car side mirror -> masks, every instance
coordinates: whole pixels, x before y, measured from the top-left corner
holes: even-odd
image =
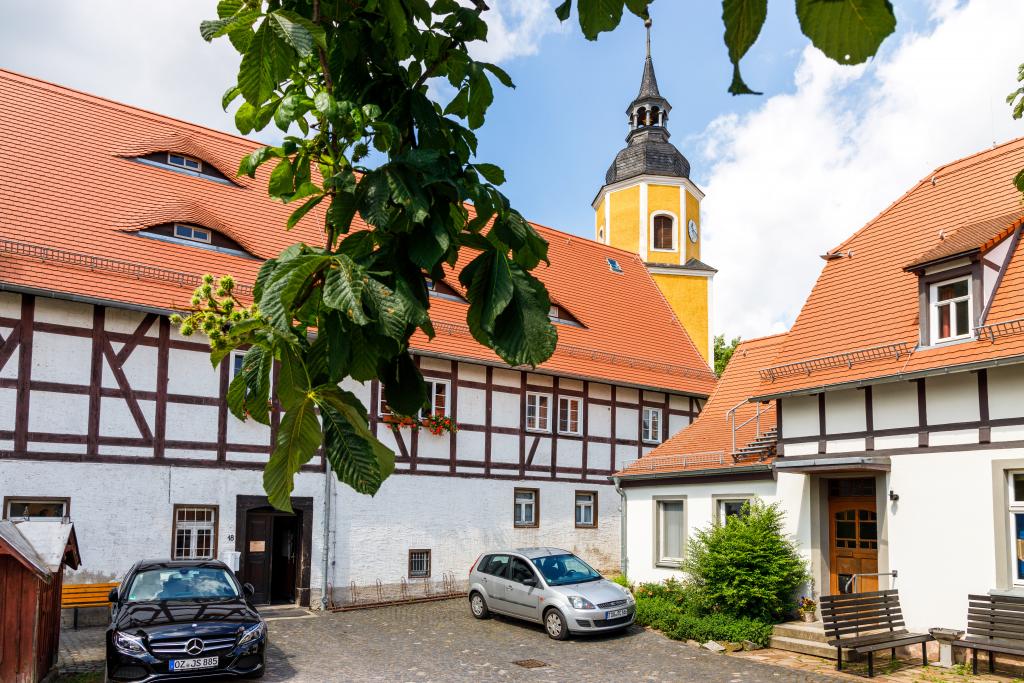
[[[115,586],[115,588],[111,588],[107,596],[108,602],[113,603],[117,603],[119,595],[118,590]]]
[[[243,591],[247,598],[253,598],[255,594],[255,590],[254,586],[250,583],[247,582],[243,584]]]
[[[536,587],[538,584],[536,577],[529,577],[523,579],[522,583],[527,586]]]

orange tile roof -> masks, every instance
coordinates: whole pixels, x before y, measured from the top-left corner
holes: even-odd
[[[259,147],[258,143],[6,71],[0,72],[0,207],[0,286],[45,291],[57,296],[93,299],[168,311],[186,305],[199,275],[231,273],[239,283],[253,283],[261,262],[294,242],[322,243],[322,212],[317,208],[290,232],[283,228],[293,208],[268,198],[265,187],[271,168],[261,168],[255,179],[233,177],[241,157]],[[715,379],[637,256],[547,227],[535,226],[549,242],[551,265],[536,270],[556,301],[587,327],[558,326],[560,346],[541,371],[705,396],[714,388]],[[500,362],[492,352],[476,343],[465,328],[465,304],[434,298],[430,310],[439,332],[432,342],[417,334],[412,343],[418,351],[486,362]],[[200,223],[230,236],[259,260],[139,237],[134,233],[148,226],[175,221]],[[132,157],[161,151],[184,153],[207,161],[233,180],[233,184],[200,178],[133,161]],[[617,259],[624,273],[611,273],[606,259]],[[457,268],[474,256],[467,249]],[[454,273],[448,283],[459,289]]]
[[[934,371],[935,369],[1024,356],[1024,334],[998,337],[994,343],[983,339],[919,349],[918,275],[903,268],[927,258],[949,256],[945,242],[953,242],[953,249],[986,249],[1017,225],[1024,214],[1020,194],[1010,182],[1024,164],[1024,137],[940,167],[834,250],[850,255],[827,262],[811,293],[774,359],[764,365],[774,370],[764,375],[755,395],[765,398],[810,391],[826,386]],[[1024,247],[1019,246],[994,298],[986,324],[1024,317]]]
[[[907,270],[916,269],[952,258],[986,250],[1008,236],[1021,225],[1024,208],[1020,208],[1008,214],[956,228],[951,234],[942,234],[938,245],[930,249],[906,267]]]
[[[717,385],[697,419],[646,455],[630,464],[616,475],[624,478],[712,470],[728,471],[753,465],[768,465],[772,460],[735,462],[731,456],[733,449],[733,431],[728,412],[737,405],[736,424],[741,425],[756,415],[758,404],[744,403],[759,387],[758,369],[772,359],[784,340],[784,334],[743,341],[733,355]],[[738,450],[757,437],[757,421],[751,420],[737,430],[735,443]],[[762,432],[774,428],[776,422],[774,401],[760,407],[760,426]]]

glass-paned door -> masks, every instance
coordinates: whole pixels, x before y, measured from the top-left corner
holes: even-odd
[[[878,522],[876,504],[874,498],[859,497],[831,499],[829,503],[830,525],[830,585],[831,593],[865,592],[878,590],[878,576],[864,576],[876,573],[878,569]]]

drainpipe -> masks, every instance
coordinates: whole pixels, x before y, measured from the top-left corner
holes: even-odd
[[[620,486],[620,478],[613,476],[612,481],[616,491],[620,497],[620,569],[622,573],[628,580],[627,554],[626,550],[627,544],[627,512],[626,497],[624,492]]]
[[[328,574],[330,566],[330,541],[331,519],[331,505],[333,470],[325,462],[324,477],[323,536],[322,553],[323,557],[322,572],[321,608],[326,611],[330,603]]]

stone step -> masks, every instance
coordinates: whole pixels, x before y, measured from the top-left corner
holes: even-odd
[[[830,647],[826,644],[792,637],[773,635],[770,640],[770,647],[781,650],[820,657],[831,660],[835,660],[836,656],[835,648]]]
[[[820,643],[827,643],[827,637],[824,630],[822,622],[818,621],[814,622],[793,621],[777,624],[773,628],[773,635],[810,641]]]

